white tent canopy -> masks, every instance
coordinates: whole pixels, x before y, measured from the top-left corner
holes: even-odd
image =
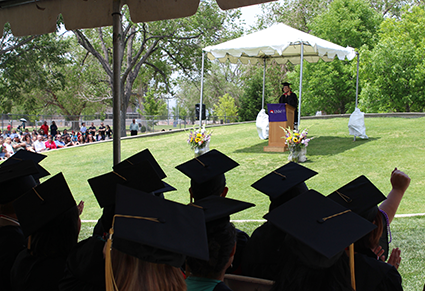
[[[303,68],[301,60],[303,59],[311,63],[317,62],[321,59],[326,62],[331,61],[336,57],[341,60],[352,60],[356,55],[355,49],[346,46],[346,48],[293,28],[281,23],[260,31],[213,46],[209,46],[203,49],[210,60],[218,59],[221,62],[228,60],[232,63],[237,63],[238,60],[244,64],[254,64],[263,59],[264,65],[268,62],[276,61],[279,64],[284,64],[288,62],[301,65],[300,79],[299,100],[298,120],[300,120],[302,89],[302,76]],[[263,82],[263,101],[262,106],[264,109],[264,79]],[[202,103],[202,90],[203,86],[201,86],[201,105]]]

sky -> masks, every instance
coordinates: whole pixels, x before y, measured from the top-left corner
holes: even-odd
[[[241,8],[242,14],[242,18],[245,20],[247,27],[251,26],[255,24],[256,16],[256,15],[261,13],[261,9],[260,5],[250,5],[252,6],[248,6]]]

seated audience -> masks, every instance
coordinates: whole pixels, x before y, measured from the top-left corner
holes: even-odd
[[[57,147],[58,148],[62,148],[66,145],[65,144],[62,140],[62,137],[58,134],[55,139],[55,143]]]

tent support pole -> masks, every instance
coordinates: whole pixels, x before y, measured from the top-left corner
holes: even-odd
[[[200,98],[200,106],[199,111],[200,109],[199,116],[199,126],[202,127],[202,123],[203,101],[203,95],[204,71],[204,58],[205,54],[203,50],[202,52],[202,58],[201,75],[201,81]]]
[[[302,93],[302,89],[303,71],[303,42],[301,42],[301,53],[300,70],[300,76],[299,93],[299,97],[298,114],[298,120],[297,129],[299,128],[301,116],[301,107]]]
[[[121,112],[120,108],[121,102],[121,82],[120,77],[121,73],[120,62],[120,53],[119,38],[122,37],[121,28],[121,9],[119,0],[113,0],[113,11],[112,15],[113,19],[113,128],[114,132],[113,137],[113,163],[114,165],[118,164],[121,160],[121,146],[120,142],[121,134]]]
[[[262,96],[262,109],[264,109],[265,97],[265,82],[266,66],[266,58],[264,58],[264,62],[263,75],[263,79]]]
[[[356,97],[355,108],[357,108],[358,104],[358,95],[359,79],[359,54],[360,53],[356,52],[357,58],[357,68],[356,85]]]

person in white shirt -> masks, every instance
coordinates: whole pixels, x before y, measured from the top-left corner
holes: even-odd
[[[44,142],[43,141],[43,136],[39,135],[38,134],[37,141],[34,142],[33,145],[34,148],[37,153],[39,152],[46,151],[46,147]]]

